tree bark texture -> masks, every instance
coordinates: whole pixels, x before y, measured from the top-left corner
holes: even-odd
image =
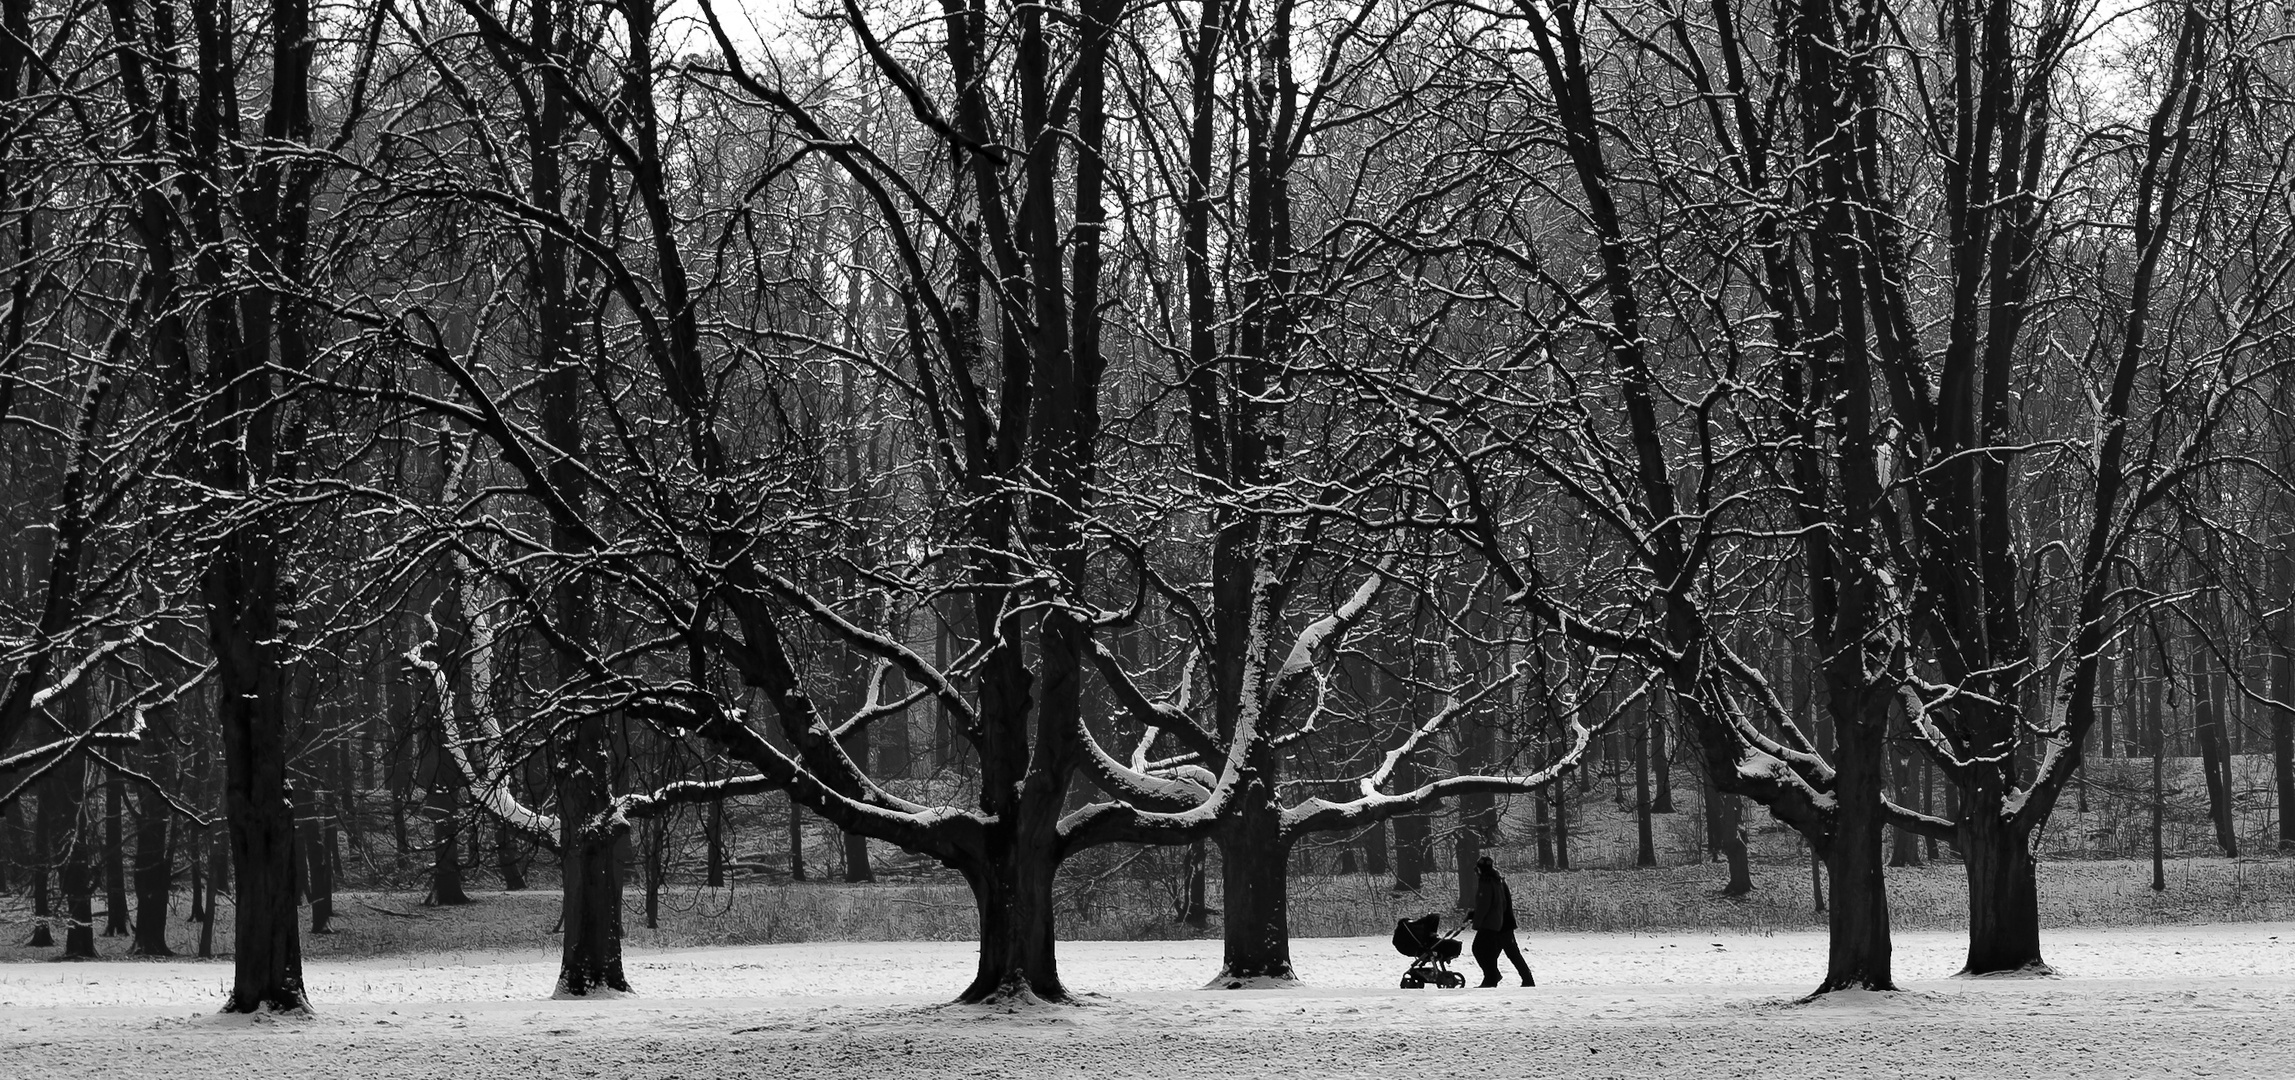
[[[129,951],[133,955],[162,957],[174,955],[166,936],[174,860],[171,842],[171,807],[155,791],[142,791],[137,801],[133,882],[136,900],[134,935]],[[154,758],[170,755],[154,754]]]
[[[1823,853],[1830,883],[1828,966],[1818,993],[1847,989],[1893,990],[1892,945],[1884,874],[1882,794],[1885,788],[1885,733],[1874,722],[1843,717],[1836,711],[1838,813],[1831,841]]]
[[[104,937],[124,936],[129,933],[130,927],[124,827],[125,779],[114,775],[105,782],[105,813],[102,854],[106,903]]]

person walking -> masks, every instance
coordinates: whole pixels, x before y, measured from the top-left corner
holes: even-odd
[[[1469,917],[1475,932],[1471,950],[1484,975],[1480,987],[1495,987],[1501,982],[1497,960],[1503,952],[1518,972],[1524,987],[1535,986],[1535,980],[1516,939],[1517,924],[1509,887],[1489,856],[1483,856],[1476,865],[1478,880],[1474,907]]]

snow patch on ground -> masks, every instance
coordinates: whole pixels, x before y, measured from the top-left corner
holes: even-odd
[[[1298,979],[1290,977],[1260,976],[1237,978],[1222,975],[1205,984],[1201,989],[1210,990],[1288,990],[1301,988],[1302,984]]]
[[[554,1000],[610,1000],[638,996],[636,989],[622,990],[609,986],[597,986],[581,993],[572,992],[561,981],[549,996]]]
[[[2051,979],[2060,977],[2058,972],[2050,965],[2042,963],[2025,966],[2017,969],[1978,973],[1963,971],[1953,977],[1961,979],[1988,980],[2039,979]]]
[[[1091,1006],[949,1004],[977,969],[976,946],[964,942],[840,943],[630,952],[624,967],[642,997],[552,1001],[556,954],[538,950],[310,962],[305,973],[316,1016],[276,1022],[215,1015],[229,965],[201,961],[0,964],[0,1074],[10,1077],[381,1078],[790,1076],[795,1077],[1087,1077],[1186,1080],[1232,1077],[1379,1078],[1424,1073],[1518,1077],[2049,1077],[2071,1075],[2295,1075],[2295,1043],[2284,1023],[2295,997],[2295,923],[2061,931],[2044,940],[2061,979],[1954,979],[1967,944],[1959,933],[1900,933],[1894,954],[1900,993],[1842,993],[1802,1002],[1824,968],[1825,935],[1550,935],[1525,941],[1539,987],[1400,991],[1394,982],[1407,964],[1382,937],[1294,940],[1293,958],[1304,978],[1288,989],[1199,990],[1222,953],[1219,941],[1062,943],[1060,977]]]

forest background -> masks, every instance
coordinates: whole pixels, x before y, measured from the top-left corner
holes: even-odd
[[[92,956],[99,928],[164,955],[174,904],[234,960],[228,1009],[302,1008],[303,927],[400,914],[376,889],[457,905],[471,882],[557,890],[562,994],[624,988],[625,888],[654,925],[665,893],[762,878],[893,878],[982,948],[965,1000],[1066,999],[1056,940],[1116,895],[1132,933],[1215,927],[1226,984],[1291,980],[1290,940],[1396,889],[1470,900],[1454,869],[1493,849],[1519,869],[1719,860],[1718,891],[1745,894],[1758,853],[1827,921],[1825,990],[1892,986],[1890,889],[1888,867],[1941,861],[1975,974],[2039,970],[2066,859],[2143,857],[2165,891],[2169,856],[2274,854],[2295,841],[2295,450],[2290,417],[2289,15],[2245,0],[2116,7],[1962,0],[1596,5],[1221,0],[1155,5],[840,4],[798,10],[458,2],[6,3],[0,12],[1,524],[0,867],[44,947]],[[2278,861],[2207,863],[2204,915],[2270,914]],[[756,930],[809,902],[771,888]]]

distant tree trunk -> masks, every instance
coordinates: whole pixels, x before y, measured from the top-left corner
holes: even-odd
[[[136,909],[133,940],[128,951],[133,955],[161,957],[173,955],[166,936],[173,866],[170,830],[171,807],[159,794],[148,789],[141,791],[137,801],[134,882]],[[155,777],[172,782],[172,771],[164,766],[171,756],[167,750],[156,750],[148,756],[159,764],[151,770]],[[197,885],[196,863],[194,859],[194,889]]]
[[[425,799],[425,809],[432,822],[433,842],[433,861],[430,890],[424,902],[425,906],[451,906],[470,903],[464,884],[459,843],[460,824],[458,790],[445,779],[452,767],[446,763],[442,750],[434,764],[436,771]]]
[[[1551,785],[1553,810],[1554,869],[1558,871],[1569,871],[1571,867],[1569,851],[1569,816],[1567,796],[1569,785],[1565,783]]]
[[[413,850],[409,826],[409,806],[411,802],[411,782],[393,783],[392,790],[391,809],[394,844],[393,864],[397,872],[403,876],[410,867],[409,853]]]
[[[645,926],[649,929],[658,929],[658,917],[661,891],[666,868],[666,841],[669,819],[665,817],[657,817],[650,820],[643,831],[644,847]]]
[[[1431,825],[1425,812],[1399,814],[1392,818],[1396,851],[1394,889],[1401,891],[1416,891],[1421,888],[1423,873],[1432,868]],[[1406,790],[1421,782],[1417,766],[1406,758],[1396,769],[1397,787]],[[1223,856],[1232,860],[1234,852],[1225,852]]]
[[[1533,806],[1533,824],[1537,855],[1537,865],[1540,870],[1555,870],[1555,849],[1550,816],[1549,800],[1541,793],[1534,793],[1531,799]]]
[[[1380,876],[1386,875],[1389,871],[1389,853],[1386,822],[1382,821],[1375,824],[1364,833],[1365,873]]]
[[[527,886],[524,871],[524,862],[520,849],[520,841],[516,833],[506,825],[496,824],[496,845],[497,863],[503,889],[510,892],[523,891]]]
[[[26,947],[52,948],[56,943],[49,921],[53,915],[50,905],[51,877],[62,847],[57,838],[62,823],[66,821],[64,782],[60,768],[53,770],[36,785],[36,804],[32,815],[30,892],[34,925],[24,943]]]
[[[213,958],[213,934],[218,915],[218,896],[231,896],[231,851],[227,838],[217,829],[213,834],[206,838],[208,869],[208,903],[205,920],[201,924],[197,954],[202,959]]]
[[[875,878],[870,861],[867,837],[857,833],[848,832],[843,834],[843,846],[845,867],[844,880],[849,883],[873,882]]]
[[[2200,752],[2208,797],[2209,812],[2219,846],[2226,857],[2237,858],[2238,848],[2233,812],[2231,782],[2224,722],[2220,665],[2213,662],[2209,648],[2202,645],[2194,650],[2192,672],[2194,715],[2194,736]]]
[[[334,864],[330,850],[330,838],[333,832],[331,821],[325,820],[326,797],[320,792],[306,798],[304,820],[305,864],[307,883],[306,895],[310,910],[310,929],[313,934],[331,934],[332,903],[334,887]]]
[[[725,883],[724,873],[726,860],[724,799],[711,801],[708,808],[705,827],[706,855],[705,886],[713,888],[722,887]]]
[[[107,909],[103,937],[126,936],[130,930],[124,827],[125,780],[115,775],[106,782],[106,807],[102,857]]]
[[[1673,796],[1672,767],[1668,756],[1667,727],[1662,713],[1657,712],[1653,704],[1653,715],[1649,730],[1649,762],[1654,782],[1654,792],[1650,808],[1652,813],[1675,813]]]
[[[67,959],[92,959],[97,956],[92,901],[96,883],[91,862],[92,849],[90,824],[85,819],[88,767],[80,761],[68,759],[52,771],[64,810],[57,834],[61,841],[60,883],[65,898],[67,923],[63,956]],[[94,710],[88,678],[76,682],[65,695],[64,722],[67,730],[82,731],[92,727]]]
[[[1592,741],[1587,747],[1585,760],[1576,772],[1576,789],[1581,796],[1590,795],[1597,775],[1604,763],[1607,738],[1599,738]]]
[[[2295,639],[2295,632],[2282,628],[2283,641],[2274,658],[2274,677],[2275,697],[2280,704],[2271,709],[2272,754],[2277,806],[2277,847],[2283,853],[2295,853],[2295,644],[2286,639]],[[2295,620],[2295,614],[2282,613],[2282,624]]]
[[[195,923],[207,921],[210,900],[205,879],[202,840],[203,833],[194,832],[188,846],[190,855],[186,861],[189,871],[190,910],[187,915],[187,921]]]
[[[1920,809],[1922,813],[1933,816],[1935,812],[1934,799],[1934,762],[1925,754],[1921,754],[1918,763],[1920,779]],[[1933,835],[1925,837],[1926,857],[1931,862],[1936,860],[1938,853],[1937,838]]]
[[[1178,921],[1186,925],[1200,929],[1208,926],[1208,873],[1209,847],[1207,841],[1200,838],[1188,846],[1183,867],[1183,895]]]
[[[1453,839],[1453,861],[1456,868],[1456,908],[1463,910],[1472,910],[1477,889],[1477,875],[1474,868],[1482,853],[1481,833],[1473,823],[1472,810],[1465,805],[1466,799],[1460,799],[1460,824]],[[1483,800],[1488,801],[1490,796],[1484,795]]]
[[[1458,798],[1459,827],[1454,842],[1454,865],[1456,869],[1458,906],[1464,910],[1472,910],[1478,879],[1475,867],[1486,846],[1497,839],[1498,812],[1495,795],[1478,791]],[[1461,739],[1464,749],[1459,762],[1459,773],[1482,773],[1492,770],[1497,759],[1495,718],[1485,715],[1461,717]]]
[[[1633,733],[1635,774],[1635,811],[1637,835],[1636,868],[1652,868],[1658,865],[1654,845],[1650,783],[1650,733],[1653,727],[1649,710],[1645,706]]]
[[[787,828],[790,874],[792,880],[801,882],[807,880],[804,852],[803,808],[792,798],[788,805],[788,823]]]
[[[1812,885],[1813,914],[1823,915],[1828,912],[1824,889],[1824,878],[1823,874],[1824,860],[1821,854],[1812,851],[1810,880]]]
[[[2160,672],[2152,679],[2147,698],[2147,717],[2151,759],[2150,796],[2150,840],[2153,874],[2151,887],[2156,893],[2165,891],[2163,836],[2163,783],[2165,746],[2163,697],[2169,678],[2169,669],[2159,629],[2155,624],[2152,628],[2155,649],[2160,661]]]
[[[2273,768],[2277,813],[2277,849],[2283,853],[2295,853],[2295,605],[2283,602],[2270,634],[2272,682],[2275,705],[2269,709]],[[2279,538],[2279,555],[2274,561],[2275,595],[2283,598],[2295,596],[2295,533],[2282,533]],[[2295,511],[2284,498],[2280,503],[2284,515]]]
[[[1888,865],[1893,868],[1918,866],[1922,864],[1920,837],[1909,829],[1893,825],[1890,829],[1890,852]],[[1910,754],[1901,748],[1891,747],[1889,754],[1889,765],[1894,795],[1907,806],[1916,804],[1912,788],[1913,766]]]
[[[1720,894],[1726,897],[1739,897],[1752,892],[1748,847],[1743,829],[1743,806],[1738,796],[1718,792],[1707,779],[1705,789],[1708,845],[1727,862],[1728,879]]]
[[[337,886],[346,886],[348,881],[344,871],[342,834],[347,830],[353,843],[365,850],[359,839],[356,814],[357,792],[353,785],[354,771],[351,759],[353,740],[346,734],[336,740],[329,773],[333,803],[327,810],[326,842],[331,876]],[[359,720],[355,725],[364,728],[364,722]]]
[[[868,841],[864,835],[848,831],[843,833],[844,869],[844,880],[849,883],[870,882],[876,880],[870,860]],[[844,741],[846,752],[858,768],[865,771],[870,768],[870,742],[868,729],[864,727]]]
[[[64,959],[94,959],[98,956],[93,918],[93,895],[95,887],[95,875],[89,859],[91,848],[95,847],[84,834],[89,830],[79,829],[69,843],[61,869],[61,882],[66,901],[68,921],[63,954]]]

